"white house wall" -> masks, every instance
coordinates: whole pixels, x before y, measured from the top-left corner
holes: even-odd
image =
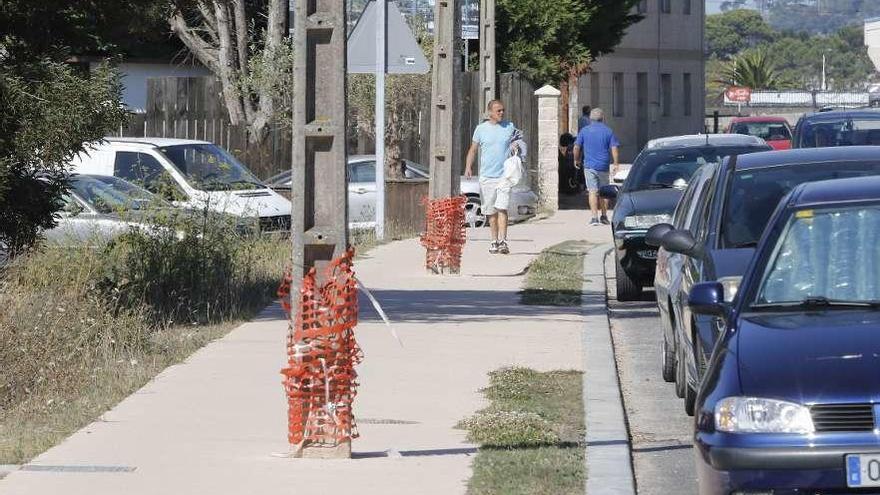
[[[154,63],[121,63],[118,67],[121,74],[123,87],[122,96],[123,103],[131,110],[137,112],[145,112],[147,100],[147,78],[156,77],[194,77],[211,75],[210,71],[201,66]]]

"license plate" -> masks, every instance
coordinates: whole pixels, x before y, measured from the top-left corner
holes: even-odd
[[[880,487],[880,454],[852,454],[846,456],[847,476],[847,483],[848,487]]]
[[[657,257],[657,250],[639,250],[641,251],[637,251],[637,253],[641,258],[648,259],[656,259]]]

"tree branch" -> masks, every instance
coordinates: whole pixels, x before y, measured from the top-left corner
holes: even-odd
[[[248,48],[248,28],[245,9],[245,4],[244,0],[232,0],[234,15],[234,23],[239,70],[241,74],[247,73],[250,69],[248,61],[249,57]],[[246,118],[248,122],[253,122],[255,110],[250,91],[246,88],[240,88],[241,94],[241,98]]]
[[[216,73],[219,69],[219,62],[217,50],[198,35],[194,29],[189,26],[180,11],[176,11],[169,20],[169,24],[171,29],[181,40],[200,62],[212,71]]]
[[[235,73],[236,63],[233,52],[233,45],[229,14],[227,5],[218,0],[214,0],[215,16],[216,15],[219,44],[218,58],[219,60],[217,74],[220,80],[230,120],[233,125],[239,125],[245,122],[245,115],[238,89],[236,85],[238,78]]]

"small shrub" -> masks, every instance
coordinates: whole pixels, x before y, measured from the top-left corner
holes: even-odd
[[[460,424],[468,431],[468,441],[479,444],[483,446],[513,448],[556,444],[560,440],[550,423],[537,414],[528,412],[495,410],[489,410],[480,412]]]

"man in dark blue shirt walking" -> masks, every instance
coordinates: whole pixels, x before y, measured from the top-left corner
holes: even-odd
[[[619,156],[618,149],[620,144],[613,132],[604,122],[605,118],[603,110],[595,107],[590,114],[591,124],[584,127],[580,130],[574,147],[574,155],[575,163],[580,163],[581,152],[583,151],[583,165],[589,199],[589,206],[592,213],[591,225],[610,224],[607,215],[607,200],[602,199],[600,204],[598,193],[600,187],[609,183],[609,163],[613,161],[613,166],[610,171],[611,176],[615,175],[619,166]],[[598,216],[598,212],[601,207],[601,217]]]

